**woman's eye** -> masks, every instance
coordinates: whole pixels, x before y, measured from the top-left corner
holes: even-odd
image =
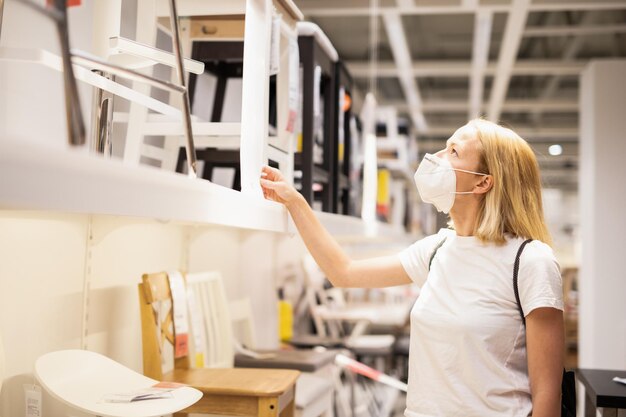
[[[451,148],[450,153],[458,156],[458,155],[457,151],[453,148]]]

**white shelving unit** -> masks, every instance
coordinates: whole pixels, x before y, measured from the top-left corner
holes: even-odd
[[[220,225],[246,229],[284,233],[297,233],[285,207],[280,204],[201,180],[147,166],[130,166],[117,159],[107,159],[74,149],[44,148],[40,144],[4,139],[0,141],[0,201],[0,209],[36,210],[138,217],[201,225]],[[368,241],[389,238],[407,238],[405,234],[390,225],[366,222],[358,218],[325,213],[317,213],[319,219],[333,234],[355,240]]]

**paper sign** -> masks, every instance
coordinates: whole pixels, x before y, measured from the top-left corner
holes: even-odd
[[[280,68],[279,64],[280,60],[280,32],[281,14],[274,14],[272,17],[271,27],[270,50],[270,55],[269,76],[278,74]]]
[[[177,271],[170,271],[168,274],[170,288],[172,296],[172,301],[175,342],[174,344],[175,358],[185,357],[188,353],[188,347],[189,329],[188,318],[187,299],[185,285],[183,277],[181,273]]]
[[[286,127],[286,131],[293,133],[295,130],[300,102],[300,73],[299,50],[297,38],[292,36],[289,40],[289,70],[288,74],[289,78],[288,99],[288,113]]]
[[[339,107],[340,111],[338,111],[338,137],[339,141],[338,150],[338,160],[343,162],[344,158],[344,149],[345,143],[344,122],[345,112],[344,114],[345,100],[346,95],[344,87],[340,87],[339,92]]]
[[[318,64],[314,69],[314,77],[313,82],[314,80],[313,95],[314,93],[313,109],[314,117],[319,117],[321,113],[321,93],[320,89],[321,87],[322,69]]]
[[[25,417],[42,417],[42,400],[41,387],[33,384],[24,384],[25,398]]]
[[[626,378],[621,378],[616,376],[616,377],[613,378],[613,381],[616,382],[626,385]]]

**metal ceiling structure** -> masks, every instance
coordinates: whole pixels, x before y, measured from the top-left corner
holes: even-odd
[[[531,143],[538,156],[546,186],[570,189],[577,187],[578,145],[578,81],[580,73],[591,59],[626,58],[626,0],[380,0],[376,11],[380,24],[376,71],[379,104],[395,106],[414,128],[418,138],[420,152],[431,152],[441,148],[448,137],[469,119],[479,116],[498,121],[512,128]],[[369,0],[299,0],[298,4],[307,19],[316,23],[325,31],[348,66],[361,92],[368,92],[370,45],[369,21],[372,13]],[[562,155],[549,156],[548,145],[561,144]]]

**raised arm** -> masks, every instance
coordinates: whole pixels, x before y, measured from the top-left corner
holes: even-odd
[[[374,288],[410,284],[411,280],[405,271],[397,256],[388,256],[356,261],[350,259],[337,242],[321,224],[304,198],[297,190],[285,182],[281,172],[271,167],[264,167],[260,181],[262,186],[265,198],[285,204],[307,248],[319,266],[335,287],[353,287]]]

